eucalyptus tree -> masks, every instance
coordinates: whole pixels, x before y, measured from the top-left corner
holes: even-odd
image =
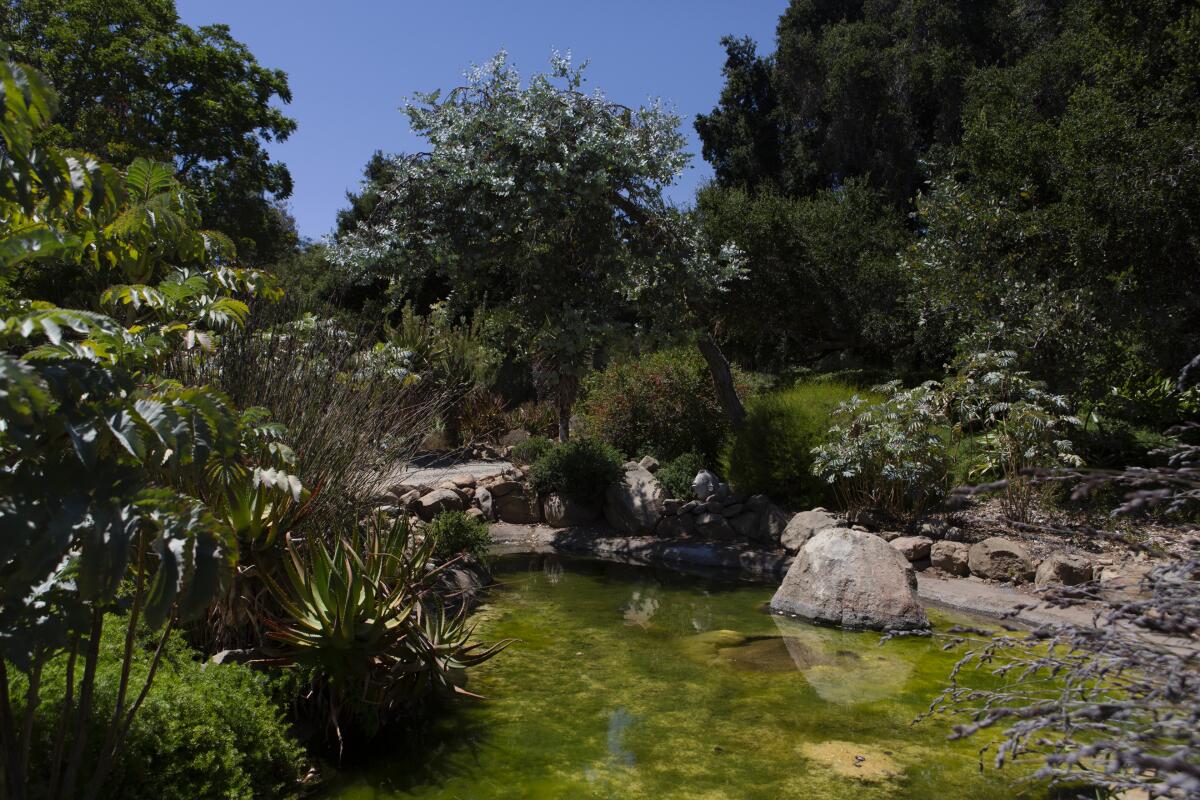
[[[555,53],[549,72],[532,76],[525,86],[504,52],[467,73],[467,84],[451,91],[419,94],[404,107],[412,129],[431,143],[429,152],[392,158],[390,185],[380,191],[373,208],[354,230],[340,236],[333,258],[356,279],[366,283],[385,275],[397,305],[407,289],[437,275],[449,285],[457,301],[480,307],[504,305],[524,317],[539,374],[556,396],[561,438],[569,436],[569,416],[581,375],[590,367],[597,347],[637,320],[638,303],[670,275],[682,275],[694,262],[681,216],[665,206],[662,191],[688,163],[679,118],[657,102],[635,109],[613,102],[600,91],[584,92],[583,68]],[[725,276],[716,269],[705,282],[716,286]],[[694,269],[689,279],[710,274]]]

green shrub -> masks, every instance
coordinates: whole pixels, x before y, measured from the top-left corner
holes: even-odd
[[[692,495],[692,484],[698,472],[706,468],[704,459],[696,453],[687,453],[661,465],[657,472],[656,477],[669,497],[681,499],[689,499]]]
[[[125,746],[119,753],[100,797],[127,800],[190,800],[194,798],[294,798],[305,768],[303,750],[292,738],[277,706],[272,700],[269,674],[240,665],[200,664],[178,633],[172,635],[147,698],[133,721]],[[124,621],[110,616],[103,634],[95,684],[96,704],[88,732],[92,748],[98,744],[115,701],[121,671]],[[42,677],[42,703],[36,718],[33,775],[48,775],[49,767],[37,760],[49,758],[52,738],[59,722],[66,683],[67,657],[61,656],[47,664]],[[135,648],[131,685],[140,686],[153,655],[147,647]],[[12,701],[21,702],[17,691]]]
[[[611,444],[628,457],[637,458],[651,453],[668,461],[690,451],[711,458],[715,457],[728,431],[728,421],[720,405],[704,359],[693,349],[677,348],[615,362],[585,380],[579,409],[588,433]],[[745,396],[744,379],[738,375],[739,390]]]
[[[564,444],[555,446],[539,458],[533,467],[529,477],[531,485],[539,495],[557,493],[583,504],[596,505],[601,501],[606,487],[620,478],[622,474],[622,458],[615,448],[608,444],[594,439],[575,439]]]
[[[511,453],[511,457],[514,462],[522,464],[533,464],[549,451],[555,447],[555,442],[544,436],[533,436],[530,438],[514,446]]]
[[[462,511],[445,511],[435,516],[426,533],[434,539],[434,556],[441,562],[463,553],[482,559],[486,557],[491,542],[487,523]]]
[[[855,394],[855,389],[847,384],[825,381],[805,381],[789,389],[754,398],[748,405],[746,422],[725,453],[726,474],[736,490],[744,494],[766,494],[779,501],[787,501],[800,505],[821,505],[830,499],[829,485],[812,474],[813,449],[824,441],[831,423],[830,415],[839,405]]]

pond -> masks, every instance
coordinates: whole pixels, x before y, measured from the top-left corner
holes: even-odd
[[[510,636],[521,641],[472,674],[470,689],[487,697],[440,721],[419,746],[376,757],[370,767],[339,776],[327,796],[338,800],[536,798],[820,799],[825,798],[1038,798],[1042,794],[1007,771],[980,770],[977,742],[948,742],[946,720],[910,724],[941,688],[956,657],[930,638],[907,637],[880,643],[880,636],[812,626],[771,616],[763,610],[773,591],[769,586],[684,576],[661,570],[553,556],[505,556],[492,565],[500,585],[476,614],[479,636],[489,640]],[[933,613],[936,628],[964,621]]]

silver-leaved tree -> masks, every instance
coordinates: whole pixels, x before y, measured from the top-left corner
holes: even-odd
[[[557,399],[561,439],[569,436],[569,417],[579,380],[597,347],[640,318],[645,302],[673,286],[678,308],[688,304],[688,287],[695,298],[718,289],[738,273],[737,253],[701,241],[688,217],[666,206],[662,192],[688,163],[677,116],[656,103],[634,109],[612,102],[602,92],[583,92],[583,69],[555,53],[548,73],[534,75],[525,86],[504,53],[467,73],[467,84],[442,95],[439,91],[419,95],[404,108],[413,130],[430,142],[430,152],[394,157],[394,178],[371,217],[338,241],[333,257],[342,268],[364,277],[387,276],[398,299],[408,287],[436,272],[462,301],[478,307],[502,305],[522,315],[537,368]],[[740,413],[736,392],[722,396]],[[690,329],[694,315],[675,316]],[[728,372],[718,353],[709,362]]]

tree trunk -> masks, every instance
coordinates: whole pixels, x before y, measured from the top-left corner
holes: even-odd
[[[569,410],[564,410],[560,403],[558,411],[558,427],[559,431],[558,436],[560,442],[568,442],[570,433],[570,414]]]
[[[574,376],[559,373],[556,392],[559,432],[559,441],[564,443],[569,440],[570,432],[570,420],[579,385],[578,379]]]
[[[745,409],[737,393],[729,363],[712,336],[705,334],[698,339],[697,346],[706,361],[713,379],[718,399],[724,409],[733,430],[737,431],[742,427],[746,416]]]

